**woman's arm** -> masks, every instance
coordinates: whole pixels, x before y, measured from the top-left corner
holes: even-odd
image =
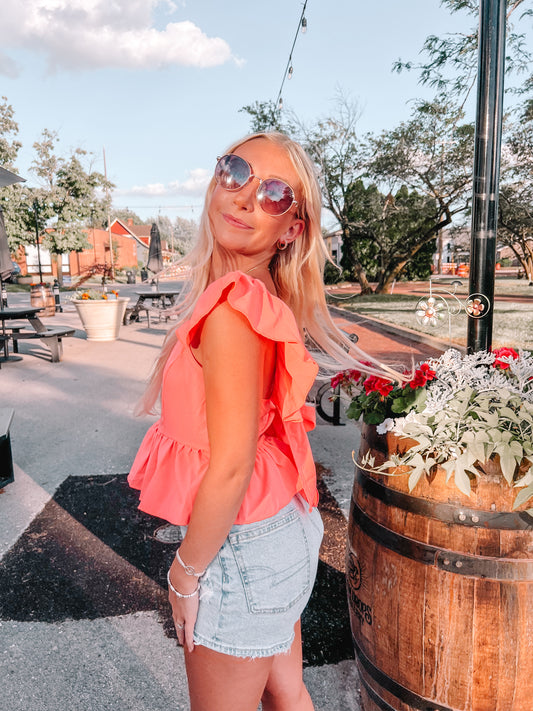
[[[198,349],[194,354],[202,365],[205,386],[207,423],[210,452],[210,463],[196,496],[186,536],[180,548],[180,554],[184,564],[193,566],[197,572],[202,572],[212,560],[222,545],[238,513],[253,471],[256,455],[261,398],[271,374],[265,372],[265,361],[271,362],[273,343],[265,349],[265,343],[253,330],[244,316],[225,303],[221,303],[205,320]],[[193,647],[192,636],[197,607],[197,598],[181,599],[171,595],[175,621],[185,621],[185,640],[189,649]],[[182,593],[189,593],[196,587],[197,579],[186,574],[182,566],[175,560],[170,570],[170,579],[175,588]]]

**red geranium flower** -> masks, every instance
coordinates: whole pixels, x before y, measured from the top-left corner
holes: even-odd
[[[431,369],[428,363],[423,363],[415,372],[414,376],[409,383],[410,389],[415,389],[419,387],[424,387],[428,381],[430,381],[434,379],[436,375],[435,371]]]
[[[374,375],[370,375],[363,383],[365,391],[368,396],[371,392],[377,391],[383,397],[388,396],[393,389],[393,384],[388,380]]]
[[[514,349],[506,347],[501,347],[503,348],[496,349],[492,351],[496,358],[492,366],[502,369],[509,369],[509,363],[499,360],[502,357],[510,356],[514,359],[518,359],[519,355]]]
[[[339,385],[345,384],[348,385],[352,383],[358,383],[362,377],[362,373],[355,369],[348,370],[342,371],[333,376],[331,380],[331,387],[335,388]]]

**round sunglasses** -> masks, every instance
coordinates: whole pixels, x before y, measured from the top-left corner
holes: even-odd
[[[227,154],[217,160],[214,177],[217,183],[226,190],[234,192],[240,190],[254,178],[259,179],[259,185],[256,194],[257,201],[262,210],[271,216],[280,216],[286,213],[293,205],[297,205],[293,189],[282,180],[274,178],[262,179],[253,174],[251,165],[242,158],[234,154]]]

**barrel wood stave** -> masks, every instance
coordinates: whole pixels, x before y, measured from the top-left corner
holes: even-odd
[[[407,476],[390,476],[358,471],[362,485],[355,482],[349,526],[347,573],[351,625],[362,682],[364,711],[413,711],[417,709],[451,709],[455,711],[526,711],[533,698],[533,527],[520,530],[489,528],[456,518],[444,521],[381,501],[364,488],[365,476],[401,494],[408,494]],[[431,484],[424,480],[412,493],[424,501],[424,507],[446,504],[445,514],[466,511],[475,517],[505,514],[507,525],[516,491],[504,484],[480,478],[470,499],[456,490],[452,482],[446,484],[443,473],[438,471]],[[406,445],[391,437],[377,437],[367,428],[363,431],[362,452],[371,447],[377,464],[389,458],[389,451]],[[362,656],[368,660],[368,668],[361,663]],[[438,550],[435,561],[430,558]]]

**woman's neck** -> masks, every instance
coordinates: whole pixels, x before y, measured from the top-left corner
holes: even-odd
[[[231,271],[237,270],[249,275],[253,278],[263,281],[268,291],[277,296],[277,294],[270,270],[269,268],[272,260],[271,256],[264,257],[256,261],[251,257],[242,258],[240,257],[235,258],[233,255],[228,255],[229,259],[226,259],[221,255],[214,253],[211,268],[210,281],[213,281]]]

